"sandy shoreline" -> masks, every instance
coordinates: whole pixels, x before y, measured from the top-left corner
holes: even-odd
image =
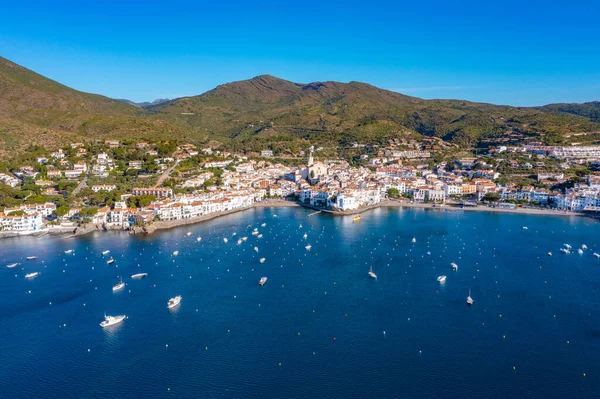
[[[192,219],[185,219],[170,221],[158,221],[146,228],[138,228],[134,231],[120,228],[105,229],[98,227],[83,226],[78,228],[76,233],[65,238],[73,238],[99,231],[128,231],[132,234],[151,234],[158,231],[199,223],[254,208],[289,207],[301,207],[334,216],[351,216],[360,214],[374,209],[387,207],[428,209],[436,211],[443,211],[454,212],[458,211],[473,212],[485,212],[529,215],[574,217],[587,216],[582,213],[567,211],[557,211],[541,209],[524,208],[508,209],[483,206],[469,207],[464,208],[456,205],[435,206],[425,203],[413,203],[396,200],[386,200],[374,205],[350,211],[339,211],[322,209],[294,201],[280,200],[275,200],[256,203],[250,206],[212,214]],[[39,234],[26,235],[20,234],[4,234],[0,233],[0,238],[31,236],[39,236]],[[68,233],[56,231],[57,232],[44,232],[48,235],[59,235]]]

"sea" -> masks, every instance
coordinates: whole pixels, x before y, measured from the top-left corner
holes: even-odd
[[[97,233],[73,239],[52,236],[5,239],[0,242],[0,398],[381,398],[600,398],[600,258],[600,222],[587,218],[396,208],[380,208],[363,213],[360,221],[298,208],[255,208],[208,221],[142,236],[116,232]],[[101,328],[104,315],[127,315],[127,319],[113,327]],[[183,296],[178,307],[167,309],[169,298]],[[115,293],[111,288],[121,280],[127,285]],[[572,246],[570,255],[560,251],[566,243]],[[149,273],[144,279],[131,279],[135,273]],[[25,273],[40,272],[36,278],[26,280]],[[269,278],[263,287],[258,284],[262,276]],[[470,307],[466,302],[469,292],[474,302]],[[370,267],[378,278],[369,278]],[[445,274],[445,284],[436,280]],[[17,262],[15,269],[5,266]]]

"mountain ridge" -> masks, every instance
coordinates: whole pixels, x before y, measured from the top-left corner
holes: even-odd
[[[438,137],[464,148],[527,140],[553,144],[567,144],[573,132],[578,134],[578,140],[588,143],[600,143],[600,102],[577,104],[550,104],[539,107],[516,107],[458,100],[425,100],[355,81],[348,82],[324,81],[296,83],[265,74],[250,79],[226,83],[204,93],[142,106],[72,89],[0,57],[0,144],[4,154],[20,150],[29,145],[55,145],[74,140],[93,140],[120,137],[181,139],[201,143],[218,142],[234,150],[251,151],[266,147],[292,152],[307,141],[333,146],[344,146],[356,141],[383,145],[388,139],[406,135]]]

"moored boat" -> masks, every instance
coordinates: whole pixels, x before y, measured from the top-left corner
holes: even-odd
[[[112,326],[120,323],[124,320],[126,319],[126,315],[110,316],[105,315],[105,320],[100,323],[100,326],[104,328]]]
[[[177,296],[168,300],[168,308],[170,309],[175,307],[179,305],[182,299],[182,297],[181,296]]]
[[[106,263],[108,264],[106,265],[111,264],[115,262],[115,259],[111,257]]]
[[[146,277],[147,275],[148,277],[148,273],[138,273],[131,276],[132,279],[141,279]]]
[[[25,259],[27,260],[35,260],[39,258],[36,256],[30,256]]]
[[[267,258],[261,258],[260,261],[260,263],[264,263],[266,259]]]
[[[361,220],[361,216],[359,215],[355,215],[353,218],[353,222],[355,223]]]
[[[179,252],[180,251],[175,250],[177,251],[175,251],[171,254],[174,256],[178,256]]]
[[[31,272],[33,273],[29,273],[25,275],[25,278],[30,279],[37,277],[39,274],[39,272]]]
[[[451,265],[454,271],[457,271],[458,269],[458,265],[456,263],[452,262]]]
[[[474,301],[471,296],[471,291],[469,288],[469,294],[466,300],[466,301],[468,305],[472,305]]]
[[[369,272],[368,273],[369,277],[374,278],[372,279],[377,279],[377,275],[373,272],[373,269],[371,265]]]
[[[447,277],[444,275],[442,275],[437,278],[437,282],[441,283],[441,284],[445,283]]]
[[[110,252],[110,250],[105,250],[101,252],[104,256],[109,254]]]
[[[120,290],[124,288],[125,287],[125,283],[122,281],[122,277],[120,281],[120,282],[112,287],[112,291],[115,292]]]
[[[263,286],[266,282],[267,281],[267,277],[261,277],[260,282],[259,280],[259,285]]]
[[[74,252],[71,248],[70,250],[65,250],[64,253],[67,254],[72,254]]]
[[[310,250],[312,247],[310,244],[306,246],[305,245],[305,249],[309,251],[310,251]]]
[[[7,268],[13,268],[19,265],[17,264],[19,263],[11,263],[13,264],[9,264],[8,263]]]

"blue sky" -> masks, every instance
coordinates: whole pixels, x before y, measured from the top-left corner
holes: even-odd
[[[354,80],[424,98],[455,98],[514,105],[539,105],[554,102],[579,102],[600,100],[600,43],[598,29],[600,1],[573,0],[560,6],[556,2],[532,0],[480,1],[425,0],[408,2],[298,1],[241,2],[235,1],[99,1],[95,2],[30,0],[3,5],[0,17],[0,55],[76,89],[136,101],[199,94],[220,84],[266,73],[296,82],[335,80],[344,82]]]

